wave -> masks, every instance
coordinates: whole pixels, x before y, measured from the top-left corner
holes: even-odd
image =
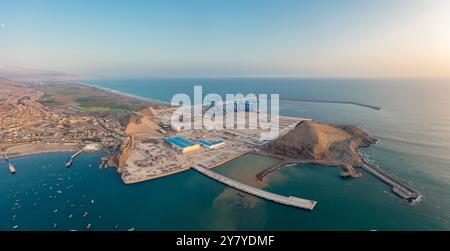
[[[408,203],[409,205],[414,206],[415,206],[422,201],[423,197],[423,195],[419,195],[416,199]]]

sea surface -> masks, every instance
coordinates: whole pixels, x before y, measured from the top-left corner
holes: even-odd
[[[56,153],[14,158],[10,161],[16,166],[17,174],[11,175],[8,171],[6,162],[0,160],[0,230],[450,230],[450,81],[425,80],[341,79],[268,79],[238,78],[216,79],[180,79],[119,79],[86,82],[105,88],[159,101],[170,102],[173,95],[177,93],[193,94],[193,85],[202,85],[204,94],[211,93],[253,93],[280,94],[280,114],[311,118],[321,122],[358,124],[381,141],[363,151],[367,158],[382,169],[415,188],[423,195],[415,204],[408,204],[390,192],[390,188],[367,173],[360,179],[346,180],[340,178],[341,169],[304,164],[285,167],[269,175],[264,183],[255,182],[253,175],[276,160],[266,157],[248,155],[213,169],[225,175],[276,193],[311,199],[319,201],[314,211],[307,211],[277,204],[247,195],[243,195],[192,170],[167,177],[133,185],[124,185],[113,169],[99,169],[99,153],[81,154],[67,170],[63,165],[70,153]],[[351,101],[382,107],[378,110],[353,105],[299,102],[291,99],[315,99],[335,101]]]

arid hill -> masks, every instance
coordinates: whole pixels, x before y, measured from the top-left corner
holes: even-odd
[[[294,159],[303,160],[310,160],[317,163],[321,161],[325,163],[334,163],[339,166],[348,165],[353,167],[362,165],[362,160],[358,152],[358,148],[363,147],[367,147],[372,144],[376,143],[377,139],[363,131],[360,127],[352,125],[332,125],[324,124],[312,121],[305,121],[298,124],[296,128],[282,137],[271,143],[267,147],[267,151],[274,154],[287,156]]]
[[[127,127],[125,132],[130,135],[137,134],[145,134],[153,136],[157,136],[161,134],[157,131],[158,126],[153,120],[157,113],[155,109],[151,107],[149,107],[133,114],[130,119]]]

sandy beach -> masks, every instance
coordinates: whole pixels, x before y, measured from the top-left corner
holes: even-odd
[[[70,152],[75,151],[80,149],[80,146],[77,144],[70,144],[50,143],[46,144],[40,143],[35,144],[25,144],[6,147],[6,152],[9,158],[14,157],[33,155],[39,154],[59,152]],[[0,159],[4,159],[4,155],[0,155]]]

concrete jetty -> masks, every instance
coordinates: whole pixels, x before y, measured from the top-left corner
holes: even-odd
[[[72,165],[73,161],[73,158],[69,158],[65,164],[63,165],[67,168],[68,168]]]
[[[214,172],[206,168],[200,167],[190,167],[193,169],[205,175],[206,176],[231,187],[246,193],[268,200],[278,203],[290,206],[309,210],[313,210],[317,202],[317,201],[299,198],[292,196],[288,197],[272,193],[253,187],[244,184]]]
[[[387,174],[378,168],[375,167],[367,163],[365,163],[365,164],[361,166],[364,170],[371,174],[386,184],[390,186],[391,186],[392,192],[400,197],[409,201],[413,201],[419,197],[419,193],[412,188],[402,183],[391,176]]]
[[[82,149],[80,150],[71,156],[72,160],[73,159],[79,155],[84,149]]]
[[[101,149],[101,145],[96,143],[90,143],[92,144],[88,144],[78,151],[71,156],[65,164],[65,167],[70,167],[72,164],[74,159],[80,154],[84,151],[98,151]]]
[[[310,99],[302,99],[288,98],[284,98],[281,100],[292,101],[302,102],[313,103],[321,103],[338,104],[342,104],[353,105],[367,108],[375,110],[381,110],[381,107],[376,106],[362,103],[358,102],[350,101],[346,101],[330,100]]]
[[[413,201],[420,197],[420,194],[414,189],[407,185],[402,183],[396,178],[384,172],[378,168],[365,161],[364,160],[364,164],[360,166],[363,169],[392,188],[392,192],[398,196],[409,201]],[[280,159],[280,161],[256,174],[257,179],[262,181],[266,175],[285,166],[293,164],[301,164],[306,163],[323,165],[328,166],[336,166],[345,167],[345,165],[340,164],[336,163],[323,161],[305,160],[300,160],[292,159],[274,154],[267,153],[261,152],[252,152],[252,153],[264,156],[268,156]]]
[[[65,164],[65,168],[66,166],[67,168],[71,166],[73,162],[74,158],[76,158],[82,151],[83,153],[84,148],[80,150],[71,156]]]
[[[99,167],[100,169],[106,167],[108,167],[108,158],[106,157],[101,157],[101,161],[99,165]]]
[[[274,171],[284,166],[291,164],[297,164],[298,162],[286,160],[281,160],[281,161],[276,163],[268,168],[267,168],[256,174],[257,179],[261,181],[263,180],[265,176]]]

